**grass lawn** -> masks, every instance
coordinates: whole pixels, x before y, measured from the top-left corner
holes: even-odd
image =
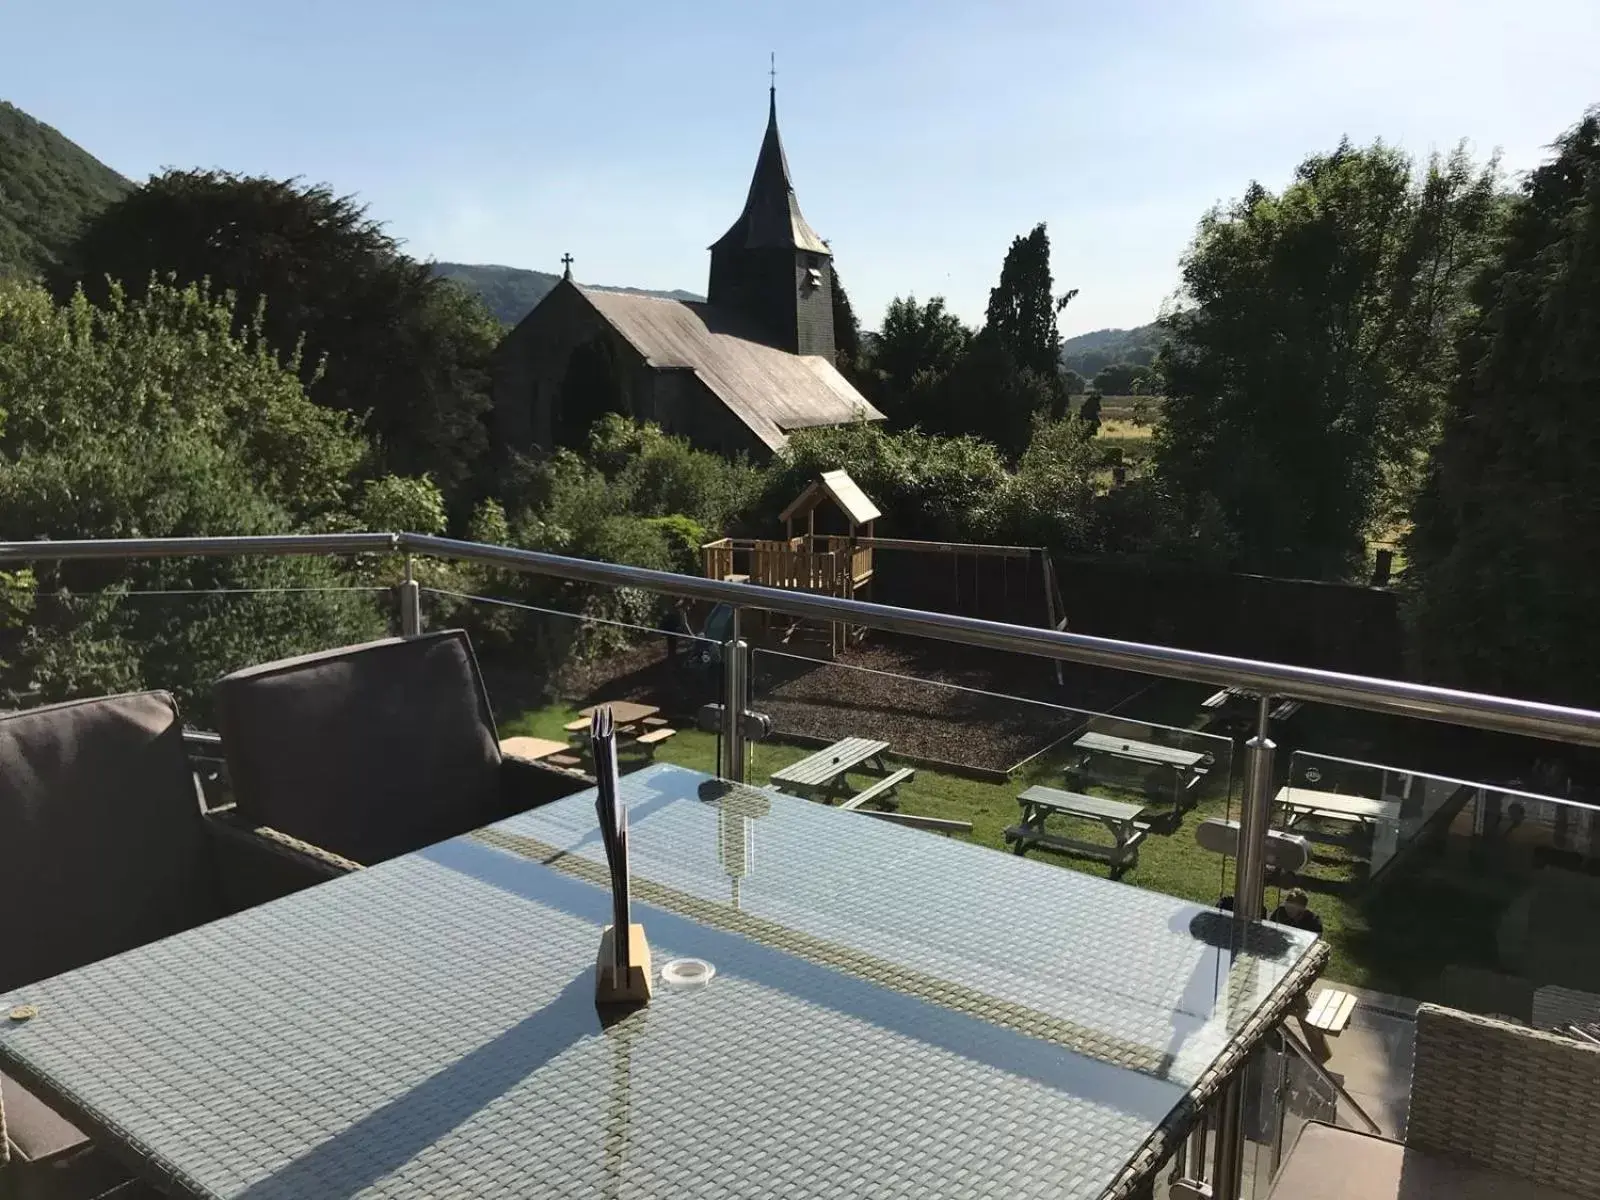
[[[1364,899],[1337,894],[1342,885],[1359,880],[1359,865],[1319,845],[1308,884],[1314,910],[1322,917],[1331,951],[1328,979],[1425,998],[1444,963],[1483,963],[1488,955],[1499,903],[1473,899],[1453,889],[1441,889],[1434,877],[1403,877],[1380,892],[1382,918],[1370,923]],[[905,812],[972,821],[974,828],[964,839],[1004,853],[1003,830],[1018,820],[1017,794],[1034,782],[1062,786],[1060,760],[1045,757],[1003,783],[991,783],[918,766],[915,779],[899,788],[901,807]],[[1141,843],[1138,864],[1122,874],[1123,883],[1210,905],[1232,888],[1233,861],[1203,851],[1194,843],[1193,828],[1202,817],[1233,815],[1219,779],[1171,835],[1153,833]],[[715,771],[715,737],[686,728],[659,749],[656,759],[711,773]],[[563,725],[577,714],[569,708],[553,707],[525,712],[501,724],[501,736],[526,735],[564,740]],[[772,772],[814,750],[776,740],[751,746],[750,781],[763,784]],[[1107,878],[1110,869],[1106,864],[1036,848],[1028,852],[1031,859]],[[1069,832],[1093,841],[1101,832],[1086,822]],[[1268,886],[1268,908],[1277,903],[1278,888]],[[624,757],[624,772],[638,765]]]

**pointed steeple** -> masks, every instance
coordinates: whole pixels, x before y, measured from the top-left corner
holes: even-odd
[[[769,92],[768,123],[742,213],[724,235],[711,247],[707,298],[710,305],[740,314],[768,343],[792,353],[819,356],[833,362],[835,353],[832,301],[832,253],[800,213],[777,124],[774,86]]]
[[[769,88],[769,119],[744,207],[739,217],[711,249],[777,249],[800,250],[829,256],[829,248],[811,228],[801,213],[792,182],[777,123],[774,85]]]

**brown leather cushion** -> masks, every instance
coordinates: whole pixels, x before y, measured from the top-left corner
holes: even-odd
[[[442,631],[411,639],[391,639],[274,662],[236,672],[217,682],[215,695],[224,748],[239,815],[364,863],[378,862],[471,829],[499,816],[500,751],[488,700],[466,635],[460,631]]]
[[[86,1200],[110,1196],[123,1200],[156,1195],[129,1180],[129,1175],[82,1132],[14,1080],[0,1072],[0,1106],[3,1106],[10,1160],[0,1178],[13,1184],[11,1192],[0,1181],[0,1193],[22,1200]]]
[[[177,709],[167,693],[150,692],[55,705],[0,717],[0,904],[8,915],[8,929],[0,949],[0,991],[13,989],[158,939],[221,915],[222,909],[193,775],[186,759]]]
[[[15,1153],[25,1162],[40,1162],[87,1146],[90,1142],[86,1135],[10,1077],[0,1071],[0,1102],[4,1108],[7,1139]]]

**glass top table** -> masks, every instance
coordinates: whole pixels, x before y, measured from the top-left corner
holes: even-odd
[[[1100,1197],[1137,1186],[1181,1132],[1188,1105],[1208,1092],[1312,981],[1327,952],[1307,933],[1259,923],[1243,931],[1221,912],[664,764],[624,777],[634,874],[634,920],[645,925],[657,969],[678,956],[707,960],[716,972],[702,987],[659,986],[648,1007],[603,1015],[594,1004],[594,963],[609,904],[592,791],[577,796],[0,998],[0,1064],[58,1102],[145,1175],[179,1195],[262,1198],[319,1195]],[[2,1014],[25,1003],[38,1015],[13,1023]]]

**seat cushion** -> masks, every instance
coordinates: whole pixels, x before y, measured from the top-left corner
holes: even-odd
[[[55,705],[0,717],[0,900],[9,919],[0,949],[0,991],[16,988],[169,935],[220,915],[219,895],[193,775],[187,763],[178,713],[170,695],[150,692]]]
[[[410,639],[390,639],[252,667],[227,676],[216,687],[216,708],[238,812],[246,820],[269,826],[362,863],[371,863],[410,851],[476,827],[500,815],[498,740],[484,687],[465,633],[443,631]]]
[[[148,1194],[131,1185],[128,1173],[94,1144],[88,1136],[12,1078],[0,1072],[0,1108],[4,1113],[9,1162],[0,1171],[0,1195],[15,1196],[19,1200],[90,1200],[111,1194],[119,1198]]]
[[[89,1144],[89,1137],[9,1076],[0,1071],[0,1103],[3,1107],[7,1139],[14,1154],[24,1161],[37,1163],[81,1149]]]

